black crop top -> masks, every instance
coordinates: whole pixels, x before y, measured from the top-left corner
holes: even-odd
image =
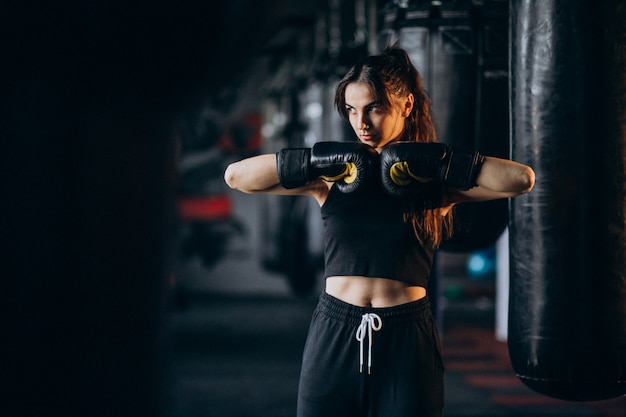
[[[360,276],[386,278],[404,282],[413,285],[426,287],[431,274],[434,248],[422,246],[415,235],[410,220],[403,221],[404,205],[397,200],[389,196],[382,189],[375,189],[364,194],[342,193],[333,185],[321,210],[324,228],[324,239],[325,277],[334,276]]]

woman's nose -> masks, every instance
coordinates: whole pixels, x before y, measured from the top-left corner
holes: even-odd
[[[369,128],[369,124],[368,124],[366,119],[365,118],[361,116],[358,121],[358,125],[359,129],[363,130],[367,130]]]

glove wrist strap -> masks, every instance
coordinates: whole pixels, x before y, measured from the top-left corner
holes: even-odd
[[[477,178],[485,159],[483,155],[476,151],[469,151],[464,149],[453,147],[449,148],[450,155],[447,157],[448,163],[443,165],[441,173],[441,182],[446,185],[463,190],[467,190],[477,185],[476,182]]]
[[[276,153],[276,157],[277,171],[280,183],[283,187],[288,189],[301,187],[308,184],[310,180],[309,175],[309,171],[311,148],[291,148],[289,149],[283,149]]]

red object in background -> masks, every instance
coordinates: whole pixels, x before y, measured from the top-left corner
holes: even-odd
[[[179,215],[182,219],[187,221],[198,220],[213,220],[226,219],[232,217],[232,203],[230,197],[226,194],[218,194],[220,195],[205,196],[179,197],[177,203]]]

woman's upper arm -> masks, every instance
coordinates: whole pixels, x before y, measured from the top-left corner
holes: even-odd
[[[280,185],[276,168],[276,156],[273,154],[263,154],[231,163],[226,169],[224,175],[225,182],[230,188],[247,193],[251,193],[266,192],[275,186]]]
[[[513,161],[505,159],[493,157],[486,157],[479,174],[477,178],[477,186],[465,191],[456,189],[448,188],[448,197],[451,203],[470,201],[484,201],[505,198],[509,198],[530,192],[534,186],[535,178],[534,171],[529,166]]]

